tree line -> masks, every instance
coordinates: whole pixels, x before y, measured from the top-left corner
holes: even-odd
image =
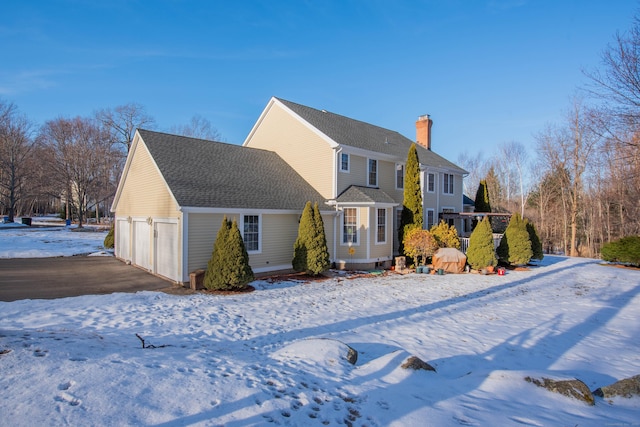
[[[146,111],[144,106],[134,103],[99,110],[87,117],[59,117],[48,121],[37,127],[13,102],[0,98],[0,214],[13,223],[15,217],[59,212],[67,219],[77,221],[81,228],[90,215],[98,220],[110,216],[109,211],[125,161],[137,128],[155,129],[155,120]],[[168,132],[186,136],[221,141],[222,137],[209,121],[201,116],[195,115],[188,124],[171,127]]]
[[[470,172],[465,181],[465,194],[475,194],[481,180],[486,185],[493,212],[517,212],[535,223],[545,252],[560,252],[573,256],[597,257],[603,245],[627,236],[640,234],[640,21],[637,15],[629,31],[617,34],[602,54],[600,68],[584,71],[588,84],[578,89],[561,122],[548,125],[535,134],[534,156],[530,156],[523,144],[514,141],[501,144],[494,156],[488,159],[463,155],[457,161]]]

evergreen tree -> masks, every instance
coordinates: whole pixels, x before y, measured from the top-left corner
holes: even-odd
[[[526,226],[525,222],[517,212],[511,218],[500,243],[497,249],[497,254],[501,261],[516,265],[523,265],[528,263],[533,256],[532,245]]]
[[[423,204],[420,183],[420,178],[419,161],[416,144],[414,142],[409,149],[405,170],[404,185],[403,207],[401,217],[401,221],[398,232],[399,242],[399,253],[404,254],[403,242],[405,233],[414,228],[423,229]]]
[[[443,220],[441,220],[439,224],[434,226],[429,230],[432,235],[436,241],[439,247],[447,247],[459,249],[461,245],[457,230],[454,225],[450,225]]]
[[[302,272],[307,270],[307,258],[309,242],[312,238],[312,234],[315,226],[313,218],[313,212],[311,202],[307,202],[303,210],[300,220],[297,238],[294,244],[294,251],[292,263],[293,269],[298,272]]]
[[[230,228],[227,243],[229,262],[227,269],[224,270],[227,284],[227,289],[234,290],[240,290],[245,289],[250,282],[254,280],[254,275],[249,263],[249,256],[236,220],[234,219]]]
[[[313,215],[315,228],[313,243],[308,254],[308,272],[313,275],[317,275],[329,269],[330,267],[330,257],[327,244],[324,225],[322,217],[320,213],[317,201],[314,205]]]
[[[226,245],[231,225],[226,216],[224,216],[220,229],[218,231],[214,245],[212,255],[208,263],[203,282],[204,287],[211,290],[220,289],[224,289],[226,284],[223,282],[223,278],[220,274],[221,269],[223,268],[227,260],[226,257]]]
[[[544,258],[543,248],[536,229],[533,223],[525,219],[526,228],[528,232],[531,244],[532,254],[532,259],[541,260]]]
[[[104,240],[103,244],[104,248],[110,249],[114,248],[115,244],[115,228],[113,224]]]
[[[490,222],[488,217],[485,217],[476,227],[473,231],[470,237],[469,244],[466,255],[468,264],[474,269],[481,269],[490,266],[496,267],[498,261],[495,252],[493,236]]]
[[[304,271],[309,274],[313,275],[317,275],[329,269],[330,265],[330,260],[324,228],[324,225],[317,202],[312,208],[311,202],[307,202],[303,211],[300,221],[297,239],[294,244],[294,256],[292,261],[293,269],[300,272]]]
[[[254,278],[253,272],[249,264],[249,257],[236,221],[230,222],[225,216],[217,235],[211,259],[209,260],[204,279],[204,285],[207,289],[214,290],[241,290],[246,288],[247,284],[251,282]]]
[[[484,179],[480,181],[479,186],[477,190],[475,201],[475,212],[489,213],[491,212],[491,208],[488,189],[486,180]]]

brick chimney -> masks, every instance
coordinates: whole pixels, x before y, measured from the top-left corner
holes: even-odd
[[[416,142],[431,151],[431,129],[433,122],[428,114],[420,116],[416,122]]]

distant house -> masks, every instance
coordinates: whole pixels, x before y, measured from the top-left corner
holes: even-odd
[[[242,146],[233,145],[142,130],[136,133],[112,207],[116,220],[116,256],[153,273],[177,282],[187,282],[191,271],[206,267],[223,216],[237,220],[248,250],[252,269],[258,273],[291,268],[293,244],[297,235],[299,218],[306,201],[318,202],[322,214],[331,258],[337,268],[368,268],[389,266],[397,248],[397,225],[403,197],[404,167],[411,140],[393,131],[324,111],[272,97]],[[440,212],[460,212],[463,208],[462,181],[465,171],[431,151],[430,130],[432,122],[427,115],[416,122],[426,227],[436,223]]]

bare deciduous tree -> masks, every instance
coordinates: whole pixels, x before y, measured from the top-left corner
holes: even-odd
[[[31,182],[30,177],[34,171],[29,163],[33,150],[32,128],[26,116],[19,114],[14,104],[0,100],[0,203],[7,213],[10,222],[13,222],[20,202],[29,195]]]
[[[39,139],[46,148],[48,154],[47,159],[53,175],[62,186],[53,186],[52,191],[57,191],[66,196],[67,204],[72,204],[78,217],[79,227],[83,226],[88,203],[92,200],[96,200],[99,196],[100,188],[105,182],[105,174],[109,173],[104,167],[114,155],[114,151],[109,136],[97,122],[84,118],[77,117],[73,119],[61,118],[47,122],[43,127]]]
[[[101,110],[96,113],[96,117],[108,131],[114,144],[120,144],[125,147],[127,154],[130,149],[136,129],[141,128],[153,128],[155,125],[155,120],[146,113],[145,109],[142,105],[135,103],[131,103],[120,106]]]
[[[222,134],[212,125],[210,121],[200,115],[196,114],[191,119],[189,123],[185,125],[180,125],[174,126],[170,129],[170,133],[190,137],[210,140],[215,141],[223,141]]]
[[[612,119],[605,128],[616,141],[623,144],[639,147],[637,135],[640,131],[640,17],[636,16],[631,29],[628,33],[617,33],[614,40],[602,54],[602,68],[585,72],[592,82],[586,89],[605,103],[605,107],[609,112]],[[630,128],[633,132],[627,132]]]

